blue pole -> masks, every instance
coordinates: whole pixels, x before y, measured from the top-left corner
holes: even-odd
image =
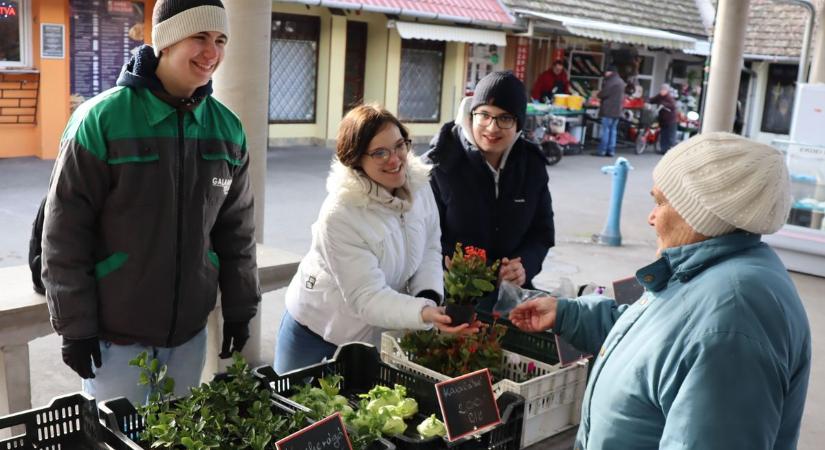
[[[604,229],[598,237],[599,243],[611,246],[621,246],[620,220],[621,216],[621,209],[628,171],[634,169],[624,157],[619,157],[614,165],[601,167],[604,174],[612,173],[613,179],[611,197],[607,220]]]

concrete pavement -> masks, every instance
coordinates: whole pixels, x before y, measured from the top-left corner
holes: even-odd
[[[561,277],[569,277],[576,285],[592,281],[609,287],[610,281],[632,275],[637,268],[652,261],[655,250],[655,235],[647,224],[647,216],[653,204],[649,194],[652,169],[660,156],[624,154],[618,156],[626,156],[635,168],[629,175],[622,215],[623,247],[606,247],[592,244],[591,235],[602,230],[610,197],[611,177],[600,172],[601,166],[614,163],[612,159],[581,155],[567,156],[557,165],[549,168],[551,190],[556,218],[556,245],[545,260],[543,272],[534,280],[539,287],[550,288],[557,286]],[[332,152],[325,148],[302,147],[287,149],[272,149],[268,155],[268,168],[264,244],[302,254],[310,247],[310,228],[325,195],[325,180]],[[25,263],[31,224],[41,197],[45,193],[52,162],[25,158],[0,161],[0,252],[0,267]],[[821,294],[825,289],[825,279],[796,274],[791,274],[806,306],[813,333],[813,367],[799,448],[806,450],[818,449],[825,436],[821,425],[825,422],[825,306]],[[52,335],[31,342],[33,404],[42,405],[55,395],[79,390],[79,380],[60,360],[58,336]],[[277,326],[283,311],[283,290],[265,295],[263,309],[265,359],[271,360]],[[541,448],[567,448],[563,444]]]

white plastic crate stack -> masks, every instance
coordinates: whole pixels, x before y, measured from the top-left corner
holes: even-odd
[[[496,396],[504,392],[512,392],[525,397],[525,407],[521,446],[523,448],[578,425],[580,418],[581,405],[587,380],[588,362],[583,361],[564,367],[548,364],[504,349],[503,356],[505,362],[501,380],[492,385]],[[400,346],[399,341],[405,332],[401,331],[389,331],[382,334],[381,349],[381,359],[386,363],[408,372],[418,374],[434,381],[442,381],[450,379],[450,377],[413,362]],[[532,362],[532,378],[523,382],[512,381],[526,379]]]

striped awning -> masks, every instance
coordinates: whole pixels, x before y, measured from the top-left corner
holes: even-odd
[[[578,18],[545,13],[527,10],[517,9],[516,13],[550,23],[555,26],[560,26],[573,35],[604,41],[675,49],[694,49],[697,42],[695,38],[661,30]]]
[[[398,32],[403,39],[420,39],[479,44],[494,45],[502,47],[506,46],[506,33],[501,31],[461,27],[397,21],[395,25]]]

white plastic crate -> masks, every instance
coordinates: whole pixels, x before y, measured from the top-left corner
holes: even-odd
[[[503,355],[505,362],[501,380],[492,385],[496,396],[504,392],[512,392],[525,397],[525,408],[521,447],[526,447],[579,424],[581,405],[587,380],[588,362],[583,361],[564,367],[548,364],[528,357],[504,350]],[[436,382],[450,379],[450,377],[413,362],[399,344],[399,339],[406,333],[403,331],[390,331],[382,333],[381,348],[381,359],[386,363],[408,372],[414,373]],[[519,382],[512,381],[526,378],[528,365],[532,362],[535,368],[535,376],[527,381]]]

